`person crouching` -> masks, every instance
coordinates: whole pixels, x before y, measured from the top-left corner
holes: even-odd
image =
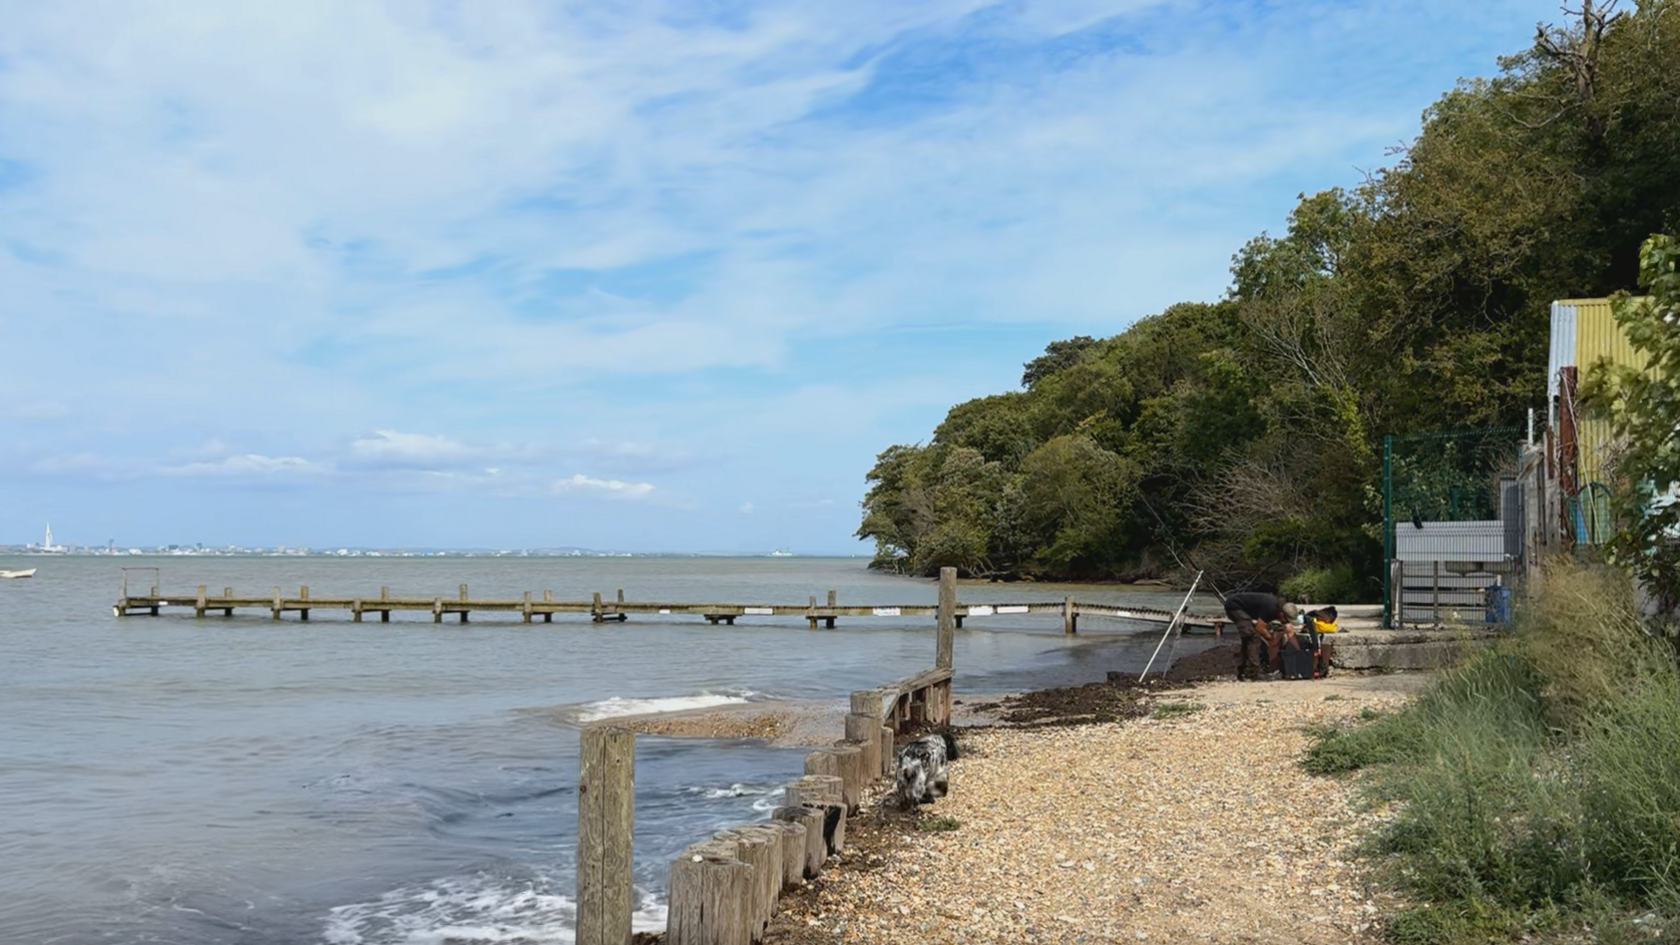
[[[1295,619],[1296,610],[1293,605],[1274,594],[1250,591],[1234,593],[1225,598],[1226,615],[1238,631],[1240,642],[1237,671],[1238,680],[1259,679],[1267,676],[1260,665],[1259,651],[1263,644],[1266,648],[1269,663],[1278,660],[1278,636],[1267,626],[1275,621],[1287,626]]]

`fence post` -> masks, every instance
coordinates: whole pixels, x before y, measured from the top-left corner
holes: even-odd
[[[576,945],[628,945],[631,935],[632,894],[631,859],[634,811],[634,732],[612,727],[589,727],[582,730],[578,809]]]
[[[1392,604],[1394,597],[1391,574],[1393,562],[1396,556],[1392,502],[1392,471],[1393,435],[1385,435],[1383,441],[1382,472],[1383,504],[1383,540],[1385,565],[1384,580],[1384,611],[1382,625],[1391,629],[1395,627],[1395,616]]]
[[[955,622],[956,598],[956,569],[952,567],[941,567],[939,581],[937,620],[936,668],[952,668],[952,663]]]

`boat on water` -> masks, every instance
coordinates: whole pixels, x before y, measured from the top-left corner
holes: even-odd
[[[31,568],[24,570],[0,570],[0,579],[13,579],[32,578],[35,574],[37,569]]]

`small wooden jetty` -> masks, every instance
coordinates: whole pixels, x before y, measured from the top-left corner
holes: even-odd
[[[265,594],[237,593],[231,586],[214,593],[205,584],[181,593],[162,592],[155,581],[143,591],[130,587],[126,572],[119,597],[112,609],[115,616],[159,615],[166,609],[191,610],[196,618],[217,615],[232,617],[236,611],[267,612],[274,621],[290,613],[307,622],[314,611],[346,612],[355,623],[369,613],[388,623],[395,612],[430,614],[434,623],[442,623],[447,615],[467,624],[474,614],[517,614],[523,623],[552,623],[556,614],[587,616],[594,623],[627,621],[632,615],[697,616],[714,625],[734,625],[740,618],[805,618],[809,629],[834,628],[839,618],[937,617],[942,604],[951,608],[956,627],[962,627],[967,619],[1019,615],[1061,615],[1064,633],[1077,633],[1081,615],[1167,624],[1174,614],[1165,610],[1079,601],[1069,596],[1057,601],[1034,601],[1018,603],[962,604],[953,599],[935,604],[856,605],[838,603],[836,591],[830,590],[822,603],[814,594],[804,604],[630,601],[620,589],[611,599],[596,591],[589,599],[557,599],[552,591],[526,592],[519,598],[472,597],[465,583],[451,596],[393,596],[388,586],[366,595],[312,595],[309,586],[300,586],[294,595],[275,587]],[[1187,626],[1217,631],[1227,620],[1222,615],[1189,615]]]

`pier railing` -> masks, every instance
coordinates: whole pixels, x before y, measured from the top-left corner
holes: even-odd
[[[666,945],[746,945],[761,940],[783,893],[820,874],[828,860],[845,849],[847,818],[860,812],[869,785],[894,776],[894,737],[917,726],[948,724],[951,710],[951,656],[956,617],[954,569],[941,571],[934,667],[876,688],[851,693],[844,738],[832,746],[812,750],[804,760],[804,775],[784,786],[784,804],[773,811],[768,821],[722,830],[686,848],[670,863]],[[583,730],[580,768],[576,942],[580,945],[624,945],[630,940],[633,903],[630,861],[633,831],[634,733],[605,723]]]

